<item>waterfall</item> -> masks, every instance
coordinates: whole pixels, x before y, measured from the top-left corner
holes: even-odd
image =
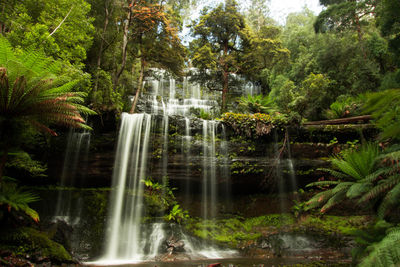
[[[202,217],[205,219],[216,218],[217,193],[216,172],[215,149],[215,139],[216,121],[211,121],[203,120],[203,172],[202,195],[202,207],[203,205]]]
[[[229,153],[227,137],[225,126],[222,123],[221,126],[222,130],[221,135],[222,139],[221,142],[220,147],[222,158],[221,175],[220,173],[221,178],[224,180],[225,187],[224,185],[224,192],[225,210],[230,211],[232,207],[231,196],[231,181],[230,172],[229,157]]]
[[[216,106],[217,102],[207,97],[207,99],[201,99],[200,85],[191,83],[185,77],[182,87],[177,87],[175,79],[169,78],[169,94],[164,94],[164,83],[168,81],[161,72],[160,79],[147,79],[147,84],[152,86],[151,93],[148,97],[147,110],[152,114],[122,114],[113,175],[113,189],[111,195],[104,257],[96,262],[100,264],[129,263],[146,260],[153,260],[161,253],[166,252],[162,248],[164,242],[168,237],[164,228],[165,223],[143,223],[144,205],[143,201],[144,185],[141,181],[152,175],[152,169],[147,166],[149,157],[148,150],[150,140],[157,140],[155,135],[160,134],[161,159],[154,164],[162,170],[157,172],[159,176],[154,178],[166,185],[167,181],[170,161],[169,150],[169,141],[172,145],[176,140],[169,137],[169,130],[173,131],[178,126],[170,127],[170,123],[179,120],[184,124],[184,129],[178,131],[182,134],[180,158],[184,157],[185,167],[187,178],[181,184],[181,188],[184,192],[184,201],[192,201],[190,177],[191,171],[191,164],[200,164],[201,168],[198,173],[202,184],[201,191],[203,201],[201,211],[203,219],[214,219],[217,215],[217,195],[218,189],[217,174],[222,173],[224,178],[229,169],[221,171],[217,166],[216,150],[221,148],[227,155],[227,143],[222,143],[220,147],[216,147],[218,122],[210,120],[202,120],[202,142],[200,143],[202,151],[199,162],[192,162],[192,133],[191,129],[193,108],[211,112]],[[177,230],[171,234],[177,233],[184,241],[186,252],[195,257],[202,258],[217,258],[222,256],[223,251],[214,248],[208,244],[200,242],[183,234]],[[152,132],[151,124],[161,128]],[[229,164],[224,159],[223,163],[224,169]],[[199,142],[194,142],[198,149]],[[177,99],[178,95],[184,99]],[[231,250],[228,255],[233,255]]]
[[[290,141],[289,134],[288,130],[286,130],[286,135],[285,135],[287,147],[288,159],[289,174],[290,178],[291,190],[292,192],[296,192],[298,188],[296,175],[295,168],[292,158],[291,153]],[[294,196],[297,197],[297,195]]]
[[[191,157],[191,148],[190,150],[191,144],[191,136],[190,123],[190,119],[187,117],[185,117],[185,135],[182,141],[182,150],[184,154],[186,167],[186,175],[187,179],[185,179],[185,185],[184,183],[185,190],[184,201],[187,205],[190,201],[190,188],[191,186],[189,177],[190,173],[190,169],[191,160],[190,155]]]
[[[123,260],[131,260],[135,261],[143,259],[143,247],[141,243],[142,236],[140,227],[141,223],[143,203],[143,190],[144,184],[140,181],[146,178],[147,157],[150,134],[151,122],[151,115],[145,114],[131,114],[123,113],[121,123],[113,175],[113,190],[111,196],[111,202],[110,209],[111,213],[108,230],[106,237],[106,242],[105,259],[110,260],[118,259]]]
[[[90,133],[86,131],[82,132],[75,132],[72,128],[69,132],[67,140],[67,144],[61,177],[60,187],[71,187],[75,186],[78,167],[79,165],[79,171],[84,174],[80,176],[81,180],[85,176],[87,160],[90,143]],[[60,190],[58,194],[56,209],[54,219],[60,219],[64,220],[68,223],[74,224],[78,222],[81,209],[80,199],[76,200],[73,199],[71,190]]]

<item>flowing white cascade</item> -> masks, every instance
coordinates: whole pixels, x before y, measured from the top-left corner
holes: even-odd
[[[150,245],[149,252],[147,256],[147,258],[154,259],[159,253],[159,249],[161,245],[165,238],[165,232],[163,228],[164,224],[165,223],[154,223],[152,226],[152,231],[147,241]]]
[[[189,116],[192,109],[197,109],[202,110],[206,112],[211,112],[213,108],[217,107],[217,101],[209,99],[202,99],[201,94],[200,85],[198,84],[189,83],[187,78],[184,79],[182,92],[183,94],[178,100],[176,90],[176,83],[175,79],[171,78],[169,80],[169,96],[166,102],[161,98],[161,104],[158,98],[163,96],[164,85],[163,87],[164,81],[163,79],[157,80],[153,79],[150,83],[153,89],[152,91],[153,93],[151,99],[151,111],[153,114],[176,115],[185,116]],[[185,97],[189,95],[189,98]]]
[[[151,124],[151,115],[145,114],[131,114],[123,113],[122,118],[121,127],[119,135],[113,175],[113,191],[111,197],[111,204],[110,208],[111,214],[106,240],[107,245],[104,260],[117,260],[139,261],[144,259],[143,245],[141,245],[142,238],[147,238],[142,236],[140,227],[141,223],[143,203],[143,183],[140,181],[146,178],[146,171],[148,148]]]
[[[61,177],[60,187],[70,187],[75,185],[78,166],[78,163],[81,163],[80,171],[84,173],[86,166],[87,158],[89,150],[91,136],[89,132],[85,131],[81,133],[79,132],[75,132],[71,129],[68,135],[67,144]],[[71,194],[71,190],[60,190],[58,196],[54,220],[61,219],[68,223],[75,224],[79,222],[80,207],[79,202],[81,200],[73,201]]]
[[[291,150],[290,143],[289,134],[290,133],[286,132],[286,136],[287,140],[286,141],[287,145],[288,159],[288,165],[289,169],[290,181],[291,188],[290,188],[292,192],[296,192],[298,188],[296,173],[295,166],[294,166],[291,154]],[[297,194],[296,197],[297,199]]]
[[[214,121],[203,120],[203,172],[202,195],[202,207],[203,205],[202,217],[206,219],[216,218],[217,192],[216,171],[215,138],[216,126],[216,122]]]
[[[164,184],[168,173],[168,145],[170,116],[183,116],[185,128],[182,143],[182,152],[187,165],[186,173],[189,177],[191,170],[191,149],[192,133],[190,128],[192,108],[199,109],[209,112],[215,108],[217,103],[212,97],[202,95],[199,85],[190,83],[186,77],[180,92],[173,77],[166,81],[162,72],[159,79],[153,79],[146,81],[152,88],[147,107],[151,114],[122,114],[121,125],[118,141],[113,178],[113,191],[111,197],[110,214],[106,239],[105,256],[96,264],[120,264],[137,262],[145,260],[153,260],[162,251],[161,247],[166,238],[165,223],[152,223],[150,229],[141,224],[143,216],[143,198],[144,184],[140,181],[147,178],[146,168],[148,156],[148,148],[150,139],[152,114],[155,119],[162,116],[161,130],[162,136],[162,177]],[[203,120],[203,153],[202,157],[203,175],[202,197],[203,197],[202,215],[204,219],[215,219],[217,212],[217,173],[218,169],[216,163],[216,136],[218,125],[216,121]],[[224,255],[232,256],[234,252],[218,250],[193,238],[186,236],[182,233],[186,253],[198,258],[220,258]],[[190,181],[186,181],[185,187],[190,193]],[[227,151],[227,147],[223,147],[222,151]],[[193,197],[188,194],[185,199]],[[168,88],[169,94],[163,91]],[[169,86],[164,86],[164,84],[169,82]]]

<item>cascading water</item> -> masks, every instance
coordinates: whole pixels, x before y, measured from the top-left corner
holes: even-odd
[[[79,164],[80,166],[79,170],[81,174],[81,179],[83,178],[86,171],[86,166],[90,142],[90,134],[86,131],[81,133],[79,132],[75,132],[71,129],[68,135],[67,144],[61,178],[60,186],[64,188],[75,186],[78,167]],[[60,219],[74,225],[79,222],[81,207],[80,203],[81,199],[73,199],[72,195],[72,191],[67,189],[68,190],[61,190],[58,194],[56,209],[54,216],[54,220]]]
[[[288,161],[288,166],[290,179],[291,189],[292,192],[296,192],[298,188],[296,174],[295,170],[295,166],[294,166],[291,154],[291,150],[290,143],[289,134],[287,130],[286,132],[286,137],[285,135],[287,145]],[[297,196],[296,194],[295,196]]]
[[[149,143],[152,139],[150,128],[155,125],[161,126],[161,163],[161,176],[164,186],[167,182],[169,162],[169,134],[170,116],[177,117],[184,122],[185,128],[182,140],[182,157],[185,157],[186,171],[188,177],[191,170],[190,165],[192,164],[191,149],[192,136],[190,115],[193,110],[202,110],[209,113],[216,108],[217,102],[207,95],[205,100],[200,98],[201,94],[200,85],[190,83],[185,79],[182,88],[184,99],[178,99],[177,87],[173,78],[169,78],[169,87],[165,86],[164,73],[161,73],[159,80],[153,79],[146,83],[152,86],[151,94],[148,98],[146,110],[152,114],[122,114],[121,126],[118,141],[113,178],[113,189],[111,197],[110,213],[106,238],[106,247],[104,257],[97,263],[104,264],[134,262],[146,260],[154,260],[162,249],[168,237],[166,230],[166,223],[156,223],[145,225],[142,222],[144,207],[143,201],[144,185],[141,181],[147,178],[151,171],[147,168]],[[217,170],[216,147],[216,136],[219,123],[215,121],[203,120],[201,166],[202,170],[202,219],[214,219],[217,214],[217,197],[218,193],[217,172],[226,173],[226,170]],[[202,258],[216,258],[221,257],[222,253],[208,244],[197,241],[178,230],[178,234],[185,245],[185,251],[193,257]],[[183,187],[186,202],[189,201],[191,185],[188,178]],[[164,93],[164,89],[169,89],[169,94]],[[226,169],[227,163],[224,159],[223,164]],[[161,118],[161,124],[156,122]],[[163,98],[164,94],[170,97]],[[227,252],[232,256],[232,251]]]
[[[151,124],[151,115],[145,114],[132,114],[122,113],[121,127],[119,135],[113,177],[113,191],[111,197],[109,228],[106,237],[106,242],[107,246],[105,252],[104,260],[108,260],[139,261],[144,259],[144,252],[141,243],[143,238],[148,238],[141,235],[141,223],[143,203],[143,183],[140,181],[146,178],[147,158]]]
[[[215,153],[215,139],[216,121],[211,121],[203,120],[203,168],[202,199],[202,217],[206,219],[216,218],[217,194],[216,174]]]

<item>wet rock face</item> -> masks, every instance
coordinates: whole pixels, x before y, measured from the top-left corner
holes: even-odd
[[[185,252],[184,245],[185,247],[184,241],[182,240],[178,240],[174,237],[172,236],[167,240],[166,241],[167,251],[170,255],[171,254],[179,252]]]
[[[221,123],[217,123],[215,139],[215,158],[204,164],[204,145],[208,139],[202,136],[203,130],[203,119],[190,118],[188,129],[187,122],[183,116],[169,116],[168,136],[164,136],[163,115],[154,115],[153,125],[148,156],[147,175],[159,182],[167,174],[172,187],[178,188],[177,193],[184,188],[189,188],[189,193],[198,193],[201,188],[204,171],[210,169],[210,162],[215,163],[218,188],[222,190],[229,185],[232,194],[271,193],[280,191],[277,181],[284,180],[286,184],[290,184],[290,180],[294,175],[297,180],[297,186],[302,187],[324,175],[316,169],[328,166],[327,158],[338,148],[339,144],[329,144],[329,140],[316,138],[329,129],[304,129],[290,130],[290,146],[283,147],[283,136],[278,135],[275,139],[271,136],[258,139],[251,139],[235,135],[232,129]],[[79,162],[74,187],[111,187],[116,144],[118,136],[116,121],[114,127],[110,127],[108,122],[104,122],[104,129],[95,131],[92,135],[90,149],[86,162]],[[48,171],[50,183],[59,184],[66,146],[65,142],[57,142],[48,156]],[[359,133],[359,129],[345,128],[345,132]],[[293,189],[288,187],[282,191],[289,191]],[[225,126],[225,140],[222,130]],[[191,133],[186,137],[187,130]],[[309,143],[300,143],[305,140]],[[335,132],[338,130],[330,129]]]
[[[289,180],[293,173],[298,178],[300,187],[320,177],[320,173],[314,171],[327,165],[326,161],[319,158],[329,156],[333,148],[324,144],[294,144],[290,146],[291,158],[289,158],[288,151],[284,148],[280,161],[276,160],[282,144],[257,140],[249,140],[239,137],[231,137],[224,141],[219,128],[215,140],[215,158],[205,164],[215,163],[219,187],[223,189],[228,181],[233,193],[245,193],[274,192],[278,190],[276,181],[280,179]],[[193,120],[190,125],[191,137],[184,136],[185,128],[181,118],[175,116],[169,119],[170,125],[167,139],[163,136],[163,132],[156,128],[149,145],[147,174],[157,181],[166,174],[169,178],[171,185],[179,189],[188,187],[195,193],[200,189],[203,177],[203,171],[209,169],[211,165],[205,165],[203,156],[204,142],[202,135],[202,120]],[[74,184],[69,186],[82,187],[109,187],[111,184],[117,138],[116,133],[105,133],[99,134],[95,133],[91,139],[90,149],[86,161],[79,162]],[[49,158],[48,168],[49,176],[53,183],[59,183],[65,153],[60,149],[55,149],[53,154]],[[168,146],[168,154],[164,151]],[[289,160],[291,165],[294,169],[290,169]],[[65,143],[58,144],[65,147]]]

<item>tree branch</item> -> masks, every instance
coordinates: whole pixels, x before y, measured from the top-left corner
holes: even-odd
[[[48,38],[54,34],[61,26],[67,18],[71,12],[73,8],[73,6],[72,6],[65,17],[64,18],[56,28],[51,32],[47,38]]]

